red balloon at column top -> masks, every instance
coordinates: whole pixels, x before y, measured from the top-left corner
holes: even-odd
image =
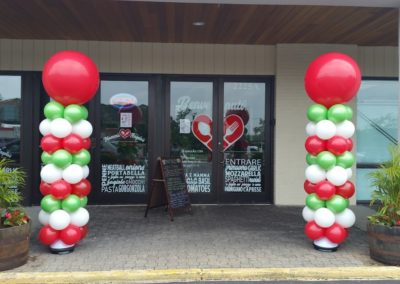
[[[99,73],[97,67],[93,61],[83,53],[72,51],[61,51],[52,56],[44,65],[42,76],[43,85],[48,95],[58,102],[65,106],[71,104],[83,104],[90,100],[95,94],[99,85]]]
[[[318,57],[310,64],[306,72],[305,79],[305,88],[308,95],[314,102],[321,104],[329,108],[333,105],[347,102],[353,98],[356,95],[361,83],[361,72],[356,62],[350,57],[342,53],[332,52]]]

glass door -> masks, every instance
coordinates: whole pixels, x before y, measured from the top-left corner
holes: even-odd
[[[212,138],[216,136],[215,122],[213,122],[214,92],[214,83],[211,81],[168,81],[169,90],[170,104],[169,110],[170,150],[170,157],[181,157],[183,161],[189,193],[191,194],[192,202],[215,202],[216,198],[216,192],[213,186],[213,150],[215,143]]]
[[[206,202],[215,203],[266,203],[272,201],[272,165],[271,161],[272,145],[271,117],[272,101],[272,83],[264,78],[259,80],[255,79],[247,81],[236,81],[234,77],[192,80],[190,76],[167,81],[167,90],[169,90],[169,126],[170,147],[170,157],[179,157],[183,159],[189,192],[194,203],[202,203]]]
[[[220,184],[219,200],[222,202],[235,202],[247,203],[272,201],[268,199],[271,188],[268,182],[270,178],[268,174],[271,169],[271,164],[268,162],[270,157],[271,134],[269,130],[270,121],[267,106],[270,106],[270,97],[267,93],[267,82],[247,81],[228,81],[224,80],[221,84],[222,91],[220,97],[222,111],[220,112],[221,130],[219,136],[219,159],[222,167],[219,168]]]

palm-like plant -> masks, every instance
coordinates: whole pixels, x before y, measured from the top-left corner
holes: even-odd
[[[0,206],[1,218],[0,227],[2,224],[10,226],[20,225],[26,223],[29,219],[24,212],[21,207],[20,203],[22,199],[20,192],[14,190],[13,188],[23,186],[25,182],[26,173],[20,168],[10,168],[11,161],[7,159],[0,159]]]
[[[377,203],[378,207],[376,214],[368,217],[370,221],[375,224],[381,224],[391,226],[400,225],[400,146],[393,146],[389,148],[390,155],[391,159],[383,163],[382,163],[378,169],[370,173],[369,175],[372,180],[372,185],[377,189],[373,191],[370,205]]]

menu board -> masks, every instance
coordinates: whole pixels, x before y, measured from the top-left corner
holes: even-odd
[[[165,181],[166,191],[168,195],[169,205],[173,209],[186,207],[190,205],[189,194],[188,196],[186,181],[182,163],[182,160],[179,158],[173,158],[171,159],[161,159],[162,172],[164,181]]]
[[[146,190],[146,169],[145,165],[135,165],[113,164],[102,164],[102,173],[101,192],[106,193],[144,193]]]
[[[262,192],[262,159],[225,159],[225,192]]]

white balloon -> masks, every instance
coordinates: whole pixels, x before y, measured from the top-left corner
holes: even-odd
[[[39,130],[42,135],[44,136],[51,133],[51,127],[50,129],[51,121],[52,120],[47,119],[43,119],[45,120],[42,120],[39,126]]]
[[[70,213],[71,223],[71,224],[81,227],[87,224],[89,220],[89,213],[85,208],[81,207],[79,209],[72,213]]]
[[[333,137],[336,133],[336,126],[332,121],[328,120],[320,120],[316,125],[316,135],[320,138],[324,140],[327,140]]]
[[[92,134],[93,128],[90,122],[86,120],[80,120],[80,121],[72,125],[72,132],[79,135],[83,138],[87,138]]]
[[[349,227],[353,226],[356,220],[356,217],[352,210],[351,210],[347,208],[345,210],[340,213],[335,215],[335,217],[336,223],[345,228],[349,228]]]
[[[328,180],[330,182],[336,186],[340,186],[344,184],[348,179],[348,175],[346,169],[343,168],[339,166],[335,166],[327,172],[326,177]]]
[[[70,223],[70,216],[66,211],[59,209],[54,211],[50,214],[49,220],[49,224],[53,229],[58,230],[62,230],[66,228]]]
[[[63,138],[69,135],[72,131],[72,127],[71,123],[67,120],[62,118],[57,118],[53,120],[52,119],[50,126],[50,128],[51,134],[59,138]]]
[[[308,122],[306,126],[306,133],[310,136],[312,136],[316,134],[316,124],[313,122]]]
[[[327,208],[323,207],[316,210],[314,216],[314,220],[317,225],[324,228],[327,228],[331,226],[335,223],[335,214]]]
[[[348,179],[350,179],[352,176],[352,169],[351,168],[347,168],[346,171]]]
[[[62,178],[63,171],[59,168],[57,167],[53,164],[47,164],[49,165],[45,165],[41,170],[40,175],[42,180],[47,183],[52,183]]]
[[[353,123],[351,121],[347,120],[337,124],[336,127],[336,135],[338,135],[342,136],[346,138],[349,138],[353,136],[355,131],[355,127]]]
[[[87,178],[89,174],[89,167],[86,165],[82,167],[83,173],[83,178]]]
[[[310,221],[314,220],[315,211],[311,209],[307,206],[305,206],[302,211],[302,215],[305,221],[309,222]]]
[[[39,222],[43,225],[45,225],[49,224],[49,220],[50,214],[44,211],[45,210],[40,210],[39,214],[38,215]]]
[[[321,168],[317,165],[311,165],[307,167],[305,173],[306,179],[310,181],[312,183],[317,183],[325,179],[326,177],[326,171]]]
[[[322,248],[331,249],[338,247],[339,245],[330,241],[328,238],[324,237],[323,237],[319,239],[314,241],[313,243],[317,246]]]
[[[84,176],[83,170],[82,167],[76,164],[72,164],[63,170],[62,174],[62,178],[67,182],[71,184],[75,184],[82,180]]]

